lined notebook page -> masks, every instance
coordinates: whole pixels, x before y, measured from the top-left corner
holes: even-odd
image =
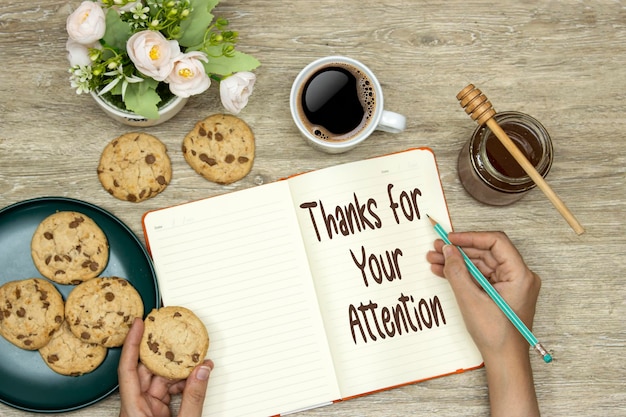
[[[305,241],[317,292],[343,398],[478,366],[483,362],[466,330],[452,292],[446,280],[433,275],[425,258],[437,236],[426,217],[427,213],[449,229],[449,217],[433,154],[428,150],[414,150],[317,171],[312,175],[303,175],[290,179],[292,195],[297,207],[304,203],[316,203],[317,207],[305,209],[299,208],[297,213]],[[345,224],[329,238],[326,226],[332,216],[338,219],[352,206],[362,208],[352,231]],[[412,319],[406,326],[395,323],[393,312],[399,310]],[[356,314],[350,315],[350,306],[354,307]],[[439,327],[434,324],[436,314],[439,319]],[[365,286],[364,271],[368,282]],[[360,325],[350,323],[358,320]],[[311,216],[315,219],[316,231]]]
[[[210,338],[209,356],[217,365],[210,376],[203,416],[269,416],[338,399],[339,394],[308,267],[286,180],[259,187],[148,213],[144,219],[144,227],[153,257],[164,304],[185,306],[195,312],[206,325]]]

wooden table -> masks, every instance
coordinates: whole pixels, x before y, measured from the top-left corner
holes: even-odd
[[[436,154],[453,222],[457,230],[504,229],[543,281],[534,330],[556,358],[550,366],[532,356],[540,407],[545,416],[622,416],[626,414],[626,370],[625,285],[626,147],[623,136],[626,131],[626,5],[619,1],[493,2],[451,0],[428,2],[393,0],[336,0],[277,2],[258,0],[224,2],[215,10],[241,32],[240,48],[261,59],[256,89],[247,108],[240,115],[256,133],[257,151],[253,170],[245,179],[226,187],[205,181],[185,163],[180,149],[182,138],[198,119],[222,111],[216,87],[192,99],[178,116],[162,125],[144,130],[167,143],[175,174],[165,193],[139,204],[118,201],[102,189],[95,171],[102,149],[110,140],[133,129],[106,118],[89,95],[77,96],[69,86],[65,48],[65,19],[79,1],[53,0],[0,2],[0,207],[39,196],[64,196],[84,200],[107,209],[127,224],[142,240],[141,217],[148,210],[272,182],[287,175],[419,146],[430,146]],[[466,194],[457,177],[456,157],[475,127],[454,97],[470,81],[483,90],[498,111],[518,110],[535,116],[546,126],[554,141],[555,161],[547,180],[583,224],[587,233],[577,237],[538,189],[510,207],[483,206]],[[299,137],[288,108],[289,86],[300,69],[313,59],[331,54],[347,55],[362,60],[376,73],[384,88],[386,108],[406,114],[409,124],[403,134],[378,133],[350,152],[332,157],[312,149]],[[428,416],[432,415],[481,416],[488,414],[488,400],[483,369],[395,389],[299,414],[303,416]],[[111,417],[118,414],[119,397],[116,393],[88,408],[59,416]],[[0,403],[0,416],[11,417],[35,416]]]

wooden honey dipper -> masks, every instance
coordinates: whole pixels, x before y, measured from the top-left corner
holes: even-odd
[[[499,125],[494,118],[496,112],[484,94],[471,83],[458,93],[456,97],[468,115],[480,125],[486,124],[532,180],[543,192],[548,198],[554,206],[578,235],[582,234],[585,230],[575,217],[569,210],[558,196],[515,144]]]

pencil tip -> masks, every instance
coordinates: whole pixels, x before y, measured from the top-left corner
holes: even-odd
[[[434,219],[427,214],[426,215],[427,217],[433,226],[435,226],[437,223]]]

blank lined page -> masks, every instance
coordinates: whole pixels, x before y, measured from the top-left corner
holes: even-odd
[[[479,366],[482,360],[465,327],[453,294],[447,281],[432,274],[426,256],[437,236],[427,218],[427,213],[449,229],[449,217],[434,157],[430,150],[419,149],[327,169],[293,178],[290,182],[307,251],[343,397],[349,397],[377,390]]]
[[[304,250],[286,182],[280,182],[148,213],[144,219],[144,227],[155,265],[164,304],[185,306],[195,312],[206,325],[210,338],[208,357],[214,360],[215,368],[210,377],[204,411],[204,416],[269,416],[338,399],[339,394],[326,341]]]

